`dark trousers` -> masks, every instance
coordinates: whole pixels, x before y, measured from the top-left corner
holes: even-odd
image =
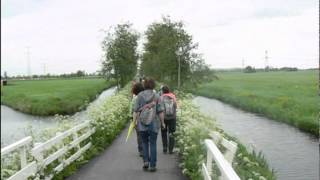
[[[137,140],[138,148],[138,152],[141,153],[143,152],[142,141],[140,134],[140,133],[137,128],[136,126],[135,131],[136,129]]]
[[[161,130],[162,141],[163,145],[163,151],[166,152],[167,152],[168,146],[168,141],[169,143],[169,152],[172,152],[174,147],[175,142],[174,133],[176,129],[176,119],[168,120],[165,119],[164,121],[165,125],[165,128]]]
[[[150,130],[146,130],[148,131],[140,131],[140,135],[142,140],[143,150],[143,158],[144,162],[149,162],[151,167],[156,167],[157,157],[157,143],[156,145],[157,139],[157,133],[154,132]],[[149,151],[150,149],[150,153]]]

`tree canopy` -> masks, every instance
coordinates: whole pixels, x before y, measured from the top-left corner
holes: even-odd
[[[104,53],[103,57],[102,66],[102,72],[108,79],[113,78],[118,82],[118,86],[122,87],[132,79],[136,75],[137,69],[137,65],[138,57],[137,48],[138,44],[137,41],[139,36],[137,32],[132,29],[132,25],[128,23],[120,24],[115,27],[106,33],[106,37],[104,39],[102,43],[102,48]]]
[[[255,73],[256,71],[254,67],[248,66],[244,69],[245,74],[246,73]]]
[[[195,84],[202,79],[204,75],[209,75],[203,72],[211,73],[210,69],[208,65],[206,65],[201,55],[195,52],[199,44],[193,42],[192,36],[185,31],[183,22],[179,21],[177,22],[171,21],[169,17],[163,17],[161,22],[155,22],[150,25],[145,33],[147,42],[144,45],[144,51],[141,64],[140,73],[146,76],[151,76],[158,80],[166,83],[172,87],[176,87],[178,83],[179,60],[180,62],[180,67],[181,71],[180,76],[182,86],[187,84]]]

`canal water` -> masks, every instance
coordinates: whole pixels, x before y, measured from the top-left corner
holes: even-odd
[[[30,128],[37,133],[46,128],[58,126],[59,121],[56,121],[54,116],[45,117],[41,116],[35,116],[23,113],[12,109],[12,108],[2,105],[1,106],[1,148],[16,141],[26,136],[27,133]],[[92,102],[88,105],[90,106],[101,103],[114,93],[117,89],[114,87],[104,91]],[[88,120],[87,110],[83,110],[72,115],[72,119],[78,122],[80,121]]]
[[[229,134],[236,137],[249,148],[252,148],[258,151],[262,151],[269,164],[276,172],[277,178],[281,180],[319,180],[319,142],[317,138],[311,135],[305,133],[289,125],[265,118],[252,113],[246,112],[235,108],[229,105],[216,100],[198,96],[194,98],[193,103],[200,107],[200,110],[207,115],[215,118],[218,124]]]

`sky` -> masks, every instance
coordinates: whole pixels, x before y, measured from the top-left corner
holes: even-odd
[[[193,36],[194,42],[199,43],[198,53],[202,53],[206,62],[213,68],[229,68],[240,67],[249,65],[260,68],[265,66],[265,53],[267,49],[269,58],[268,66],[281,67],[286,66],[304,68],[318,68],[319,58],[319,2],[315,0],[231,0],[224,1],[215,0],[107,0],[1,0],[1,75],[5,70],[9,76],[16,75],[26,75],[28,71],[27,60],[27,47],[29,47],[30,69],[32,74],[42,74],[46,73],[55,74],[68,73],[83,70],[90,73],[100,70],[102,57],[101,42],[104,36],[102,29],[107,29],[120,23],[129,22],[133,23],[133,27],[143,36],[149,24],[161,20],[162,16],[170,16],[172,20],[184,22],[186,31]],[[138,49],[142,49],[141,41]]]

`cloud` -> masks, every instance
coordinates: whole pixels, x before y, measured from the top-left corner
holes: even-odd
[[[94,0],[90,1],[68,0],[57,0],[53,1],[45,0],[27,0],[29,4],[24,4],[22,9],[18,4],[19,0],[15,0],[16,3],[8,4],[5,8],[17,6],[15,12],[2,18],[1,61],[1,70],[7,70],[9,75],[20,74],[26,74],[26,59],[25,46],[31,46],[31,67],[33,73],[43,73],[43,63],[47,65],[47,72],[56,73],[74,72],[80,69],[89,72],[93,72],[99,69],[102,52],[100,44],[104,34],[100,30],[129,20],[142,35],[150,23],[160,20],[162,15],[169,15],[175,20],[183,20],[189,33],[193,35],[194,41],[199,43],[199,50],[213,67],[241,67],[241,58],[245,58],[247,63],[259,67],[264,65],[263,59],[264,51],[268,49],[271,57],[270,62],[275,66],[288,66],[311,67],[317,66],[318,48],[318,19],[319,15],[317,9],[318,3],[314,1],[306,1],[291,0],[279,2],[275,0],[267,1],[255,1],[245,0],[240,2],[235,0],[228,1],[202,0],[196,3],[192,0],[160,1],[138,0],[126,1],[122,0],[114,1]]]
[[[263,10],[256,11],[254,15],[253,16],[253,17],[258,18],[266,18],[281,17],[286,16],[284,17],[291,16],[295,16],[299,15],[299,13],[294,11],[288,11],[280,9],[261,9]]]
[[[45,1],[41,0],[22,0],[24,1],[18,0],[5,0],[1,1],[1,8],[2,6],[1,12],[1,16],[6,18],[28,13],[36,10],[41,7],[41,4]]]
[[[212,31],[211,39],[220,38],[219,43],[215,43],[210,40],[205,41],[205,36],[203,37],[206,44],[202,43],[203,51],[208,62],[217,67],[240,67],[242,62],[242,58],[245,58],[246,64],[258,67],[264,67],[264,53],[267,49],[271,58],[269,61],[269,65],[277,67],[286,66],[295,66],[304,68],[317,66],[317,59],[319,55],[316,36],[318,36],[317,32],[318,26],[316,23],[317,19],[314,15],[313,11],[309,12],[304,12],[302,16],[284,17],[273,19],[248,19],[237,22],[227,26],[213,28],[201,34],[208,34]]]

